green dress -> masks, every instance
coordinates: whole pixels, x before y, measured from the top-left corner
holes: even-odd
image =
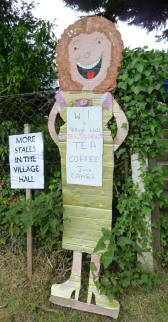
[[[103,168],[102,175],[103,179],[100,187],[71,184],[67,184],[66,177],[66,154],[67,114],[67,109],[59,110],[60,116],[64,120],[65,124],[61,127],[59,135],[59,147],[61,158],[62,187],[63,199],[63,217],[64,221],[63,242],[63,248],[71,250],[89,253],[93,253],[94,249],[102,234],[102,228],[111,229],[112,217],[113,174],[114,164],[113,142],[107,124],[112,116],[112,104],[109,109],[103,109],[102,112],[103,138],[103,156],[102,160]],[[92,100],[92,106],[102,106],[102,102],[106,95],[107,94],[83,93],[76,93],[62,92],[67,107],[76,107],[76,99],[87,98]]]

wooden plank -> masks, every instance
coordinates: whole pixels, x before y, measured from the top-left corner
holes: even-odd
[[[164,151],[164,155],[157,157],[156,161],[157,159],[157,161],[166,162],[168,163],[168,151],[166,148]]]
[[[69,185],[71,184],[64,183],[63,189],[64,187],[69,189],[69,188],[73,190],[75,192],[73,193],[78,193],[82,188],[82,193],[86,193],[94,195],[94,194],[101,193],[99,194],[104,195],[109,194],[109,189],[111,192],[112,188],[112,180],[110,179],[103,179],[103,184],[102,186],[98,186],[93,188],[93,186],[77,185],[73,184]]]
[[[69,250],[73,250],[87,253],[88,254],[92,254],[97,244],[98,243],[90,240],[89,241],[87,240],[73,239],[63,238],[62,248]],[[103,251],[99,252],[97,253],[99,254],[103,253],[101,252]],[[99,240],[100,239],[102,235],[100,234]],[[106,251],[106,249],[102,250],[105,251]]]
[[[32,278],[32,227],[29,227],[27,231],[27,274],[30,281]],[[26,189],[26,200],[28,200],[32,199],[32,193],[30,189]],[[24,133],[26,134],[30,133],[30,129],[29,124],[24,124]]]
[[[168,191],[168,178],[166,178],[165,181],[165,191]]]
[[[75,189],[75,192],[70,186],[68,187],[63,187],[63,204],[72,205],[77,206],[84,205],[87,207],[105,209],[111,209],[112,207],[112,188],[110,189],[109,190],[107,194],[104,192],[103,191],[96,194],[93,190],[90,194],[86,189],[83,193],[82,189]],[[93,192],[94,192],[94,194],[92,194]]]
[[[155,224],[156,225],[155,229],[153,226],[152,228],[152,232],[154,236],[154,249],[156,262],[159,268],[161,268],[161,260],[157,254],[161,251],[161,247],[160,230],[160,220],[159,211],[159,207],[158,203],[156,203],[154,208],[151,213],[151,222]],[[157,161],[156,158],[149,158],[149,170],[152,171],[152,167],[157,165]]]
[[[159,139],[159,143],[160,142],[162,147],[165,148],[167,148],[168,144],[168,139],[166,138],[162,138],[164,139]]]
[[[92,253],[102,235],[102,228],[111,229],[112,215],[112,211],[110,210],[94,208],[83,207],[67,205],[64,205],[64,221],[63,244],[63,248],[67,249],[80,250],[84,252]]]
[[[164,138],[167,138],[168,140],[168,129],[164,129]]]
[[[81,220],[77,219],[73,217],[69,217],[69,221],[68,219],[64,224],[64,237],[68,238],[72,237],[73,240],[82,239],[94,241],[98,241],[98,237],[100,236],[101,232],[101,228],[104,227],[111,226],[111,218],[108,220],[100,222],[93,220],[90,224],[90,219],[85,219]]]
[[[157,164],[162,166],[163,170],[164,170],[168,169],[168,161],[158,161]]]
[[[87,218],[88,215],[88,218],[96,219],[100,220],[101,219],[103,215],[108,217],[112,216],[111,215],[112,210],[104,209],[103,210],[101,209],[96,208],[84,207],[78,206],[64,205],[64,213],[69,214],[67,213],[73,214],[74,217],[78,216],[79,217]]]
[[[117,319],[119,314],[119,307],[115,307],[114,305],[114,309],[110,309],[102,307],[92,304],[88,304],[83,302],[77,301],[73,299],[68,299],[59,297],[51,296],[49,300],[51,303],[62,306],[67,307],[78,310],[87,312],[92,313],[98,314],[111,317],[115,319]]]

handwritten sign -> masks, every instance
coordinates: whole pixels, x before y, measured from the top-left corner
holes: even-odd
[[[43,138],[42,133],[38,133],[33,133],[17,135],[9,136],[9,144],[10,152],[9,154],[10,168],[11,188],[14,189],[44,189],[44,159],[43,155],[44,151]]]
[[[103,147],[102,124],[102,110],[101,106],[87,107],[67,107],[67,139],[66,168],[67,184],[75,184],[97,186],[102,186],[102,161]]]

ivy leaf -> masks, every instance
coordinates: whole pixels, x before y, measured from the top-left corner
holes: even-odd
[[[151,94],[154,88],[151,86],[149,86],[147,90],[149,94]]]
[[[108,251],[103,254],[102,257],[102,262],[105,268],[107,268],[112,261],[114,256],[114,253],[116,249],[116,245],[114,244],[110,244],[108,248]]]
[[[136,67],[139,72],[142,73],[142,72],[144,68],[145,67],[141,64],[138,64],[137,67]]]
[[[118,240],[118,244],[122,247],[124,247],[126,245],[132,244],[132,242],[129,238],[125,237],[120,237]]]
[[[122,128],[127,129],[127,125],[128,127],[127,123],[122,123],[121,129]]]
[[[92,272],[93,270],[93,272],[97,271],[96,265],[92,262],[91,261],[90,268]]]
[[[127,86],[127,83],[125,82],[119,82],[118,85],[119,88],[126,90]]]
[[[103,228],[102,227],[102,231],[104,240],[109,240],[111,237],[111,231],[107,229]]]
[[[138,95],[141,90],[141,88],[137,86],[132,86],[131,88],[133,92],[137,95]]]
[[[102,262],[105,268],[107,268],[112,261],[113,257],[113,254],[110,254],[107,252],[103,254],[102,257]]]
[[[98,242],[94,250],[94,254],[95,253],[99,252],[105,249],[106,247],[103,236]]]

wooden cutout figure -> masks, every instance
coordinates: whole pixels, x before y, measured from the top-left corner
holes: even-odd
[[[128,122],[124,113],[109,91],[116,86],[116,79],[118,72],[118,67],[122,59],[123,44],[119,33],[112,22],[102,17],[96,16],[88,16],[79,20],[65,30],[56,48],[59,79],[61,91],[56,94],[56,102],[53,107],[49,116],[49,131],[52,138],[59,147],[61,158],[62,186],[64,217],[63,248],[73,250],[73,256],[72,271],[69,280],[61,284],[56,284],[52,285],[50,302],[64,306],[68,306],[82,310],[110,316],[116,318],[119,313],[119,303],[115,300],[111,301],[104,295],[101,296],[95,285],[94,281],[99,278],[100,258],[100,254],[94,253],[94,249],[98,241],[102,235],[102,228],[111,229],[112,217],[112,205],[114,157],[114,153],[122,143],[126,137],[128,132]],[[102,167],[102,186],[97,186],[74,184],[67,184],[66,167],[67,114],[67,110],[70,106],[74,108],[80,107],[84,108],[98,106],[102,111],[103,146]],[[91,263],[94,263],[97,269],[95,279],[90,269],[87,304],[78,301],[81,284],[81,276],[82,254],[84,252],[91,254]],[[117,134],[113,141],[107,124],[113,115],[117,124]],[[60,129],[59,140],[55,130],[55,121],[58,112],[65,123]],[[90,304],[94,293],[96,305]],[[70,298],[75,290],[75,299]]]

